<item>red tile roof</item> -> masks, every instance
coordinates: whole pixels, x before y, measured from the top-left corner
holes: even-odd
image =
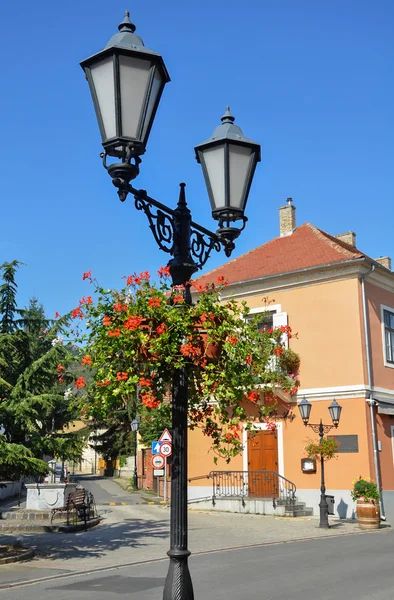
[[[205,274],[198,278],[199,283],[214,282],[218,276],[223,275],[229,283],[241,282],[318,266],[358,259],[367,257],[354,247],[328,234],[309,223],[306,223],[295,229],[291,235],[276,238],[248,252]]]

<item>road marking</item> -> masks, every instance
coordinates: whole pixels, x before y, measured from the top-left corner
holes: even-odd
[[[116,503],[114,502],[109,502],[109,505],[112,506],[116,506]]]
[[[122,505],[125,506],[123,505],[128,505],[128,503],[126,502],[121,502]]]

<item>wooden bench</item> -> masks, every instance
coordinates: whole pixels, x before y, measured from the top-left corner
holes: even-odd
[[[52,509],[51,520],[51,524],[52,524],[54,517],[57,513],[66,512],[67,514],[67,524],[69,525],[70,516],[71,512],[75,512],[78,519],[83,520],[86,530],[87,514],[88,506],[86,502],[86,489],[78,489],[75,491],[70,493],[68,497],[66,506]]]

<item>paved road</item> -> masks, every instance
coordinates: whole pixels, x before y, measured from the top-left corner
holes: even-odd
[[[394,532],[387,530],[358,536],[344,536],[237,550],[229,550],[196,555],[191,558],[190,564],[196,600],[257,600],[335,600],[354,597],[358,600],[392,600],[394,587],[393,558]],[[160,600],[169,561],[161,560],[144,564],[102,570],[94,573],[80,575],[64,573],[49,581],[0,590],[0,600],[54,600],[68,600],[73,597],[83,600],[110,600],[125,596],[133,600]]]
[[[166,571],[168,560],[165,555],[169,547],[169,511],[167,507],[135,503],[138,499],[137,495],[125,493],[114,481],[89,477],[82,483],[91,489],[99,502],[99,509],[104,521],[98,526],[85,532],[69,534],[20,534],[23,543],[36,548],[36,558],[31,562],[0,566],[0,586],[49,578],[73,577],[80,572],[84,572],[83,579],[78,578],[74,581],[90,580],[88,573],[98,569],[104,578],[105,569],[125,567],[119,575],[126,577],[130,573],[148,572],[144,566],[135,567],[136,563],[154,560],[158,561],[154,569]],[[256,515],[192,511],[189,515],[189,548],[194,554],[217,550],[254,545],[257,553],[261,552],[260,545],[310,538],[324,537],[335,538],[332,542],[342,548],[346,539],[359,540],[370,540],[372,535],[381,540],[388,535],[392,538],[390,530],[382,530],[375,534],[361,533],[355,522],[334,522],[330,530],[319,529],[317,518],[287,519]],[[193,556],[193,564],[205,564],[203,557]],[[0,542],[12,541],[14,536],[1,536]],[[54,583],[39,584],[39,589],[50,588]],[[310,568],[306,565],[298,565],[304,572]],[[145,587],[149,583],[138,582]]]

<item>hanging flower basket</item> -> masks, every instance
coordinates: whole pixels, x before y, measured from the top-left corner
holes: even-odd
[[[294,375],[276,367],[277,362],[271,359],[284,347],[282,336],[291,332],[289,327],[261,331],[247,320],[249,310],[246,304],[232,299],[224,301],[220,297],[224,286],[223,281],[204,286],[189,282],[193,289],[193,305],[185,304],[185,286],[171,286],[168,282],[169,268],[161,268],[158,275],[163,278],[161,285],[151,282],[149,273],[145,272],[127,277],[126,286],[120,290],[106,290],[98,285],[88,272],[83,276],[96,286],[97,301],[82,299],[76,317],[87,318],[84,353],[90,360],[84,366],[91,369],[89,380],[84,388],[85,397],[80,393],[81,409],[94,418],[102,422],[114,411],[125,409],[127,403],[139,396],[138,414],[142,418],[154,410],[159,411],[171,401],[171,388],[174,376],[180,369],[187,368],[192,374],[188,379],[188,419],[190,428],[202,427],[204,434],[212,438],[215,449],[227,459],[241,451],[240,422],[246,425],[255,421],[268,422],[274,410],[274,403],[265,406],[263,392],[279,388],[291,394],[297,392],[298,382]]]

